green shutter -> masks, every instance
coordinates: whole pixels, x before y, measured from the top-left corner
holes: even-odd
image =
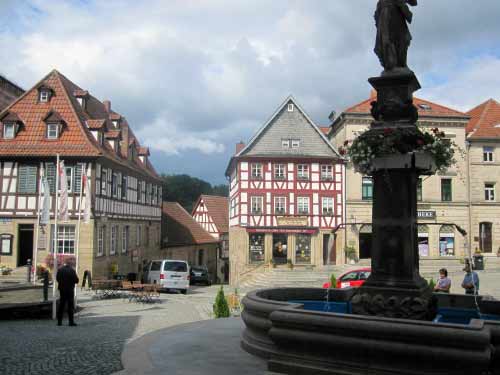
[[[31,194],[35,194],[37,190],[37,166],[21,165],[20,164],[18,176],[19,182],[18,189],[19,193]]]
[[[50,189],[51,194],[55,194],[56,176],[56,168],[55,163],[46,163],[45,170]]]
[[[82,164],[76,164],[74,171],[74,192],[76,193],[80,193],[82,182]]]

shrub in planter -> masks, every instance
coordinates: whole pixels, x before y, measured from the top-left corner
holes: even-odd
[[[333,273],[330,277],[330,288],[336,288],[337,286],[337,280],[334,274]]]
[[[349,246],[345,248],[345,255],[347,260],[351,260],[355,262],[359,261],[358,260],[358,259],[355,248],[351,246]]]
[[[223,287],[221,286],[217,294],[214,305],[213,306],[213,310],[215,318],[225,318],[230,317],[230,312],[228,304],[225,296],[224,293]]]

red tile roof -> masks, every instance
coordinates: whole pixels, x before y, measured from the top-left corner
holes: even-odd
[[[115,112],[111,112],[113,113],[110,113],[109,118],[112,120],[119,120],[123,117],[121,115]]]
[[[201,195],[195,205],[193,211],[193,215],[196,209],[202,200],[205,205],[209,215],[214,222],[220,234],[221,233],[227,233],[229,230],[229,212],[228,197],[217,196],[209,195]]]
[[[108,130],[105,134],[106,138],[108,139],[112,139],[121,138],[121,131],[119,130],[111,129],[113,130]]]
[[[105,125],[106,121],[105,119],[90,119],[86,121],[86,122],[89,129],[96,130],[102,129]]]
[[[467,127],[467,133],[469,134],[469,138],[474,139],[483,139],[500,138],[500,103],[493,99],[490,99],[466,113],[471,117]]]
[[[182,244],[199,244],[216,243],[219,241],[213,237],[199,225],[187,211],[177,202],[163,202],[162,210],[164,215],[166,216],[166,223],[168,242],[173,245]]]
[[[431,102],[420,98],[414,97],[414,104],[418,110],[419,116],[424,117],[466,117],[466,114],[456,110]],[[353,114],[370,114],[371,107],[370,103],[376,99],[372,97],[349,108],[344,111],[344,113]]]
[[[330,128],[330,126],[319,126],[319,128],[324,135],[328,135]]]
[[[87,90],[77,89],[73,92],[74,97],[75,96],[76,97],[85,97],[89,95],[87,94],[89,94]]]
[[[139,147],[138,150],[138,154],[144,156],[148,156],[150,155],[149,148],[147,147]]]

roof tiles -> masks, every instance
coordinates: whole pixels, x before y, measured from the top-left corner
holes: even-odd
[[[225,233],[229,231],[229,213],[228,198],[221,196],[205,195],[201,195],[198,201],[198,205],[202,200],[205,205],[207,209],[209,215],[214,222],[220,234],[221,233]]]
[[[469,138],[474,139],[483,139],[500,138],[500,103],[493,99],[490,99],[466,113],[471,117],[467,127],[467,133],[469,134]]]

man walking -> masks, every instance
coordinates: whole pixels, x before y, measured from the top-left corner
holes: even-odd
[[[462,283],[462,287],[465,289],[465,293],[475,295],[479,294],[479,277],[477,273],[473,271],[469,259],[467,259],[466,258],[464,271],[466,272]]]
[[[75,286],[79,281],[78,277],[75,271],[70,264],[66,263],[57,271],[56,277],[58,284],[58,288],[60,293],[59,308],[57,313],[58,325],[61,326],[63,318],[64,308],[67,303],[68,306],[68,312],[69,326],[77,326],[74,322],[74,300]]]

